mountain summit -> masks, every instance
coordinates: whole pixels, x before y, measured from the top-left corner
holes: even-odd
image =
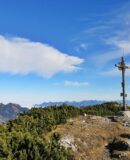
[[[5,122],[9,120],[10,119],[15,119],[19,113],[26,112],[28,109],[24,107],[21,107],[20,105],[13,103],[9,103],[5,105],[6,104],[0,103],[0,122]]]

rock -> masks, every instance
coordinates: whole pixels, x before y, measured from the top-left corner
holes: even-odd
[[[125,141],[127,140],[125,140],[115,139],[113,142],[108,145],[108,148],[111,152],[115,150],[118,151],[129,151],[130,149],[130,140]]]
[[[124,152],[120,153],[116,153],[111,156],[114,158],[119,158],[117,159],[127,158],[128,156],[128,154]]]
[[[117,115],[122,116],[127,119],[130,119],[130,111],[121,111],[117,113]]]
[[[125,142],[126,141],[122,142],[122,144],[124,147],[125,148],[127,149],[125,150],[130,150],[130,140],[127,141]]]
[[[59,143],[61,143],[59,144],[67,148],[72,148],[73,151],[77,151],[77,148],[75,144],[74,143],[74,138],[70,136],[66,136],[61,138]]]
[[[121,134],[120,137],[130,139],[130,134],[126,133],[128,134]]]
[[[130,127],[130,121],[125,121],[124,123],[124,127]]]
[[[128,154],[126,153],[120,153],[119,156],[119,158],[124,158],[128,157]]]
[[[85,120],[83,120],[82,123],[85,123]]]
[[[84,117],[87,117],[87,115],[88,114],[84,113]]]
[[[116,114],[119,116],[116,116],[117,122],[121,121],[122,123],[123,121],[123,126],[126,127],[128,127],[129,129],[130,125],[130,111],[121,111]]]

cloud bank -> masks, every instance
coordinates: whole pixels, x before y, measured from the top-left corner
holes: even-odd
[[[79,44],[74,50],[79,51],[79,49],[82,49],[81,51],[83,52],[83,47],[85,50],[84,46],[79,47],[81,43],[82,44],[88,44],[86,52],[89,56],[91,61],[97,66],[95,67],[104,67],[107,63],[107,65],[112,62],[112,61],[120,58],[123,54],[126,56],[130,56],[130,2],[124,2],[124,3],[113,10],[108,11],[104,14],[96,13],[98,14],[93,14],[93,16],[89,16],[85,18],[83,18],[83,22],[84,21],[90,25],[85,28],[80,32],[75,35],[72,42],[76,44]]]
[[[38,42],[33,42],[27,39],[16,37],[12,37],[10,38],[0,35],[0,72],[5,72],[13,74],[25,74],[34,73],[41,76],[46,77],[50,77],[60,72],[71,72],[79,70],[79,66],[84,60],[78,57],[69,55],[61,52],[55,48],[46,44],[45,44]]]
[[[105,43],[103,45],[107,47],[106,52],[99,55],[96,57],[95,55],[95,60],[99,59],[98,60],[97,62],[102,65],[103,64],[109,63],[109,62],[118,58],[122,56],[122,55],[129,56],[130,54],[130,9],[129,11],[130,6],[130,2],[128,2],[122,7],[116,11],[115,11],[112,13],[111,14],[112,17],[111,18],[107,23],[102,25],[104,25],[104,29],[103,31],[104,33],[102,39],[104,40],[101,42]],[[105,28],[106,26],[106,30]]]

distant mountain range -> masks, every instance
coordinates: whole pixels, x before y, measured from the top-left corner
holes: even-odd
[[[82,101],[67,101],[59,102],[61,101],[57,102],[44,102],[40,104],[35,104],[34,107],[42,107],[55,106],[53,105],[59,106],[64,104],[71,105],[77,107],[92,106],[93,105],[100,104],[108,102],[109,101],[101,100],[86,100]],[[130,105],[130,100],[126,100],[126,104],[129,105]],[[122,100],[118,100],[115,102],[122,103]]]
[[[14,119],[18,117],[16,116],[20,113],[28,111],[28,108],[22,107],[20,105],[13,103],[9,103],[5,105],[6,104],[0,103],[0,123],[3,122],[5,122],[9,120],[10,119]],[[106,102],[108,101],[102,100],[85,100],[83,101],[78,101],[80,102],[75,101],[71,101],[57,102],[42,102],[44,103],[34,105],[34,107],[42,107],[55,106],[53,105],[59,106],[64,104],[71,105],[77,107],[92,106],[92,105],[101,104]],[[130,100],[127,100],[126,102],[129,106],[130,104]],[[122,101],[121,100],[117,101],[117,102],[121,103]]]
[[[71,105],[77,107],[88,106],[92,106],[93,105],[105,103],[107,101],[97,100],[85,100],[83,101],[78,101],[80,102],[75,101],[71,101],[57,102],[44,102],[40,104],[35,104],[34,107],[42,107],[55,106],[53,105],[59,106],[63,104]]]
[[[10,119],[15,119],[17,117],[18,113],[26,112],[28,109],[20,106],[20,105],[12,103],[9,103],[5,105],[5,104],[0,103],[0,123],[3,122],[5,122],[9,120]]]

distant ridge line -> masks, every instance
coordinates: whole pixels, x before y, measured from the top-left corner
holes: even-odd
[[[42,107],[55,106],[53,105],[59,106],[64,104],[71,105],[77,107],[86,106],[90,106],[98,104],[101,104],[106,102],[108,101],[100,100],[85,100],[81,101],[77,102],[79,101],[64,101],[50,102],[44,102],[40,104],[35,104],[34,107]]]
[[[52,101],[48,102],[44,102],[40,104],[36,104],[32,107],[42,107],[55,106],[59,106],[64,104],[71,105],[77,107],[92,106],[94,105],[101,104],[108,102],[115,102],[122,103],[122,101],[120,100],[111,101],[101,100],[84,100],[82,101],[64,101],[50,102]],[[130,100],[127,100],[126,102],[129,106],[130,104]]]

